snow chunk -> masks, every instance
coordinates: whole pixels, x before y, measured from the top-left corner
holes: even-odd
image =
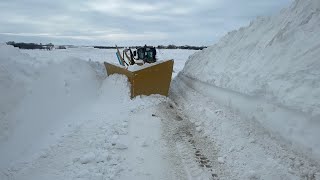
[[[96,161],[97,163],[101,162],[110,161],[111,160],[111,156],[106,152],[105,152],[98,154],[96,158]]]
[[[117,143],[117,145],[116,143],[114,147],[119,150],[123,150],[128,149],[128,146],[124,144],[121,143]]]
[[[80,163],[85,164],[89,163],[94,161],[96,156],[95,153],[91,152],[88,153],[84,155],[84,156],[80,158]]]
[[[247,175],[248,179],[251,180],[256,180],[260,179],[260,175],[256,172],[252,170],[248,172]]]
[[[141,147],[147,147],[148,145],[147,140],[145,139],[143,139],[141,143]]]
[[[223,157],[218,157],[218,159],[217,159],[220,164],[224,164],[225,162],[225,158]]]
[[[198,127],[196,127],[196,131],[199,132],[203,131],[202,130],[202,127],[200,126]]]

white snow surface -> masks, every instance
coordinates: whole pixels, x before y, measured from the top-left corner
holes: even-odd
[[[20,53],[18,49],[13,48],[13,47],[0,44],[0,63],[0,90],[1,94],[0,99],[0,140],[6,134],[9,125],[7,119],[8,114],[15,109],[20,100],[28,93],[29,88],[29,84],[36,79],[38,73],[35,67],[41,64],[36,60],[34,58],[30,58],[27,54]]]
[[[130,88],[126,77],[118,75],[107,77],[103,64],[90,59],[80,59],[74,56],[72,52],[80,52],[80,49],[71,49],[69,57],[65,51],[56,50],[52,51],[21,51],[10,46],[0,45],[1,58],[0,85],[1,95],[1,115],[0,120],[1,124],[0,145],[0,179],[112,179],[116,178],[127,179],[127,177],[139,179],[147,179],[151,176],[162,179],[166,179],[168,165],[162,157],[162,151],[158,151],[164,146],[160,135],[160,119],[152,116],[152,107],[168,100],[160,96],[138,97],[131,101],[129,93]],[[89,48],[81,48],[82,54],[100,52]],[[154,161],[163,163],[154,166],[147,166]],[[145,126],[143,132],[139,128],[140,124]],[[164,170],[159,172],[158,167]],[[135,125],[134,121],[141,123]],[[138,163],[139,169],[136,169]]]
[[[204,82],[212,86],[212,89],[196,87],[197,90],[202,90],[214,95],[215,100],[238,111],[247,118],[255,119],[270,131],[280,136],[300,148],[312,157],[320,158],[320,143],[318,139],[320,135],[320,38],[320,0],[296,0],[288,9],[282,10],[280,14],[265,18],[258,18],[251,22],[249,26],[229,33],[216,44],[195,54],[190,57],[180,75],[181,78],[187,77]]]
[[[177,50],[158,50],[159,59],[174,59],[174,79],[171,85],[169,98],[156,95],[147,97],[143,96],[130,99],[130,85],[125,76],[117,75],[106,77],[105,69],[101,62],[117,63],[113,50],[102,50],[90,48],[80,48],[48,51],[38,50],[20,50],[4,45],[0,46],[0,179],[30,180],[39,179],[100,179],[259,179],[320,179],[320,172],[319,115],[319,38],[316,34],[319,30],[319,10],[320,4],[318,0],[296,0],[291,7],[270,18],[258,18],[247,27],[230,33],[217,44],[191,56],[184,69],[180,72],[188,56],[197,51]]]

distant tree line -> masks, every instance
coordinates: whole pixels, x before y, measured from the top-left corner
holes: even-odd
[[[66,49],[66,46],[56,46],[56,47],[51,43],[43,45],[43,44],[30,43],[26,43],[22,42],[17,43],[13,41],[10,41],[5,44],[10,45],[17,47],[21,49],[40,49],[51,50],[55,48],[58,49]],[[164,46],[166,45],[158,45],[157,48],[160,49],[182,49],[197,50],[201,50],[208,47],[204,46],[189,46],[191,45],[178,46],[171,44],[171,45]],[[116,49],[116,47],[114,46],[94,46],[94,48],[103,49]],[[138,48],[143,47],[145,46],[130,46],[130,48]],[[124,48],[124,46],[118,46],[118,48]],[[70,44],[70,47],[77,47],[75,46],[71,46]]]
[[[94,48],[103,49],[116,49],[116,47],[114,46],[94,46]],[[123,47],[119,47],[119,46],[117,47],[121,49],[121,48],[125,48]]]
[[[51,50],[55,47],[54,46],[52,43],[46,44],[44,45],[40,43],[41,44],[31,43],[25,43],[21,42],[17,43],[13,41],[10,41],[5,44],[10,45],[11,45],[15,47],[18,47],[20,49],[40,49]]]
[[[166,46],[162,45],[158,45],[157,48],[160,49],[182,49],[197,50],[201,50],[208,47],[205,46],[192,46],[186,45],[182,46],[170,45]],[[94,48],[103,49],[116,49],[116,47],[114,46],[94,46]],[[144,46],[130,46],[130,48],[139,48]],[[125,48],[123,47],[119,47],[118,45],[118,48]]]
[[[158,45],[158,47],[156,48],[161,49],[182,49],[197,50],[203,50],[203,49],[208,47],[204,46],[193,46],[187,45],[181,46],[171,45],[173,44],[166,46],[162,45]]]
[[[60,45],[61,46],[56,47],[56,49],[68,49],[64,46]]]

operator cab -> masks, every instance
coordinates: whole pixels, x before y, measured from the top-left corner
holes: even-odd
[[[137,48],[137,50],[133,52],[133,54],[136,58],[137,55],[137,60],[142,60],[146,63],[152,63],[156,62],[156,48],[152,46],[148,46],[144,45],[146,46],[139,48]]]

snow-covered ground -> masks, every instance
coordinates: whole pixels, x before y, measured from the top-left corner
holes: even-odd
[[[118,75],[107,77],[102,61],[116,62],[113,50],[102,50],[90,48],[82,48],[48,51],[23,51],[4,45],[0,45],[0,179],[95,179],[99,180],[110,179],[301,179],[320,180],[320,148],[319,133],[320,91],[319,67],[320,43],[318,33],[320,29],[320,2],[316,0],[296,0],[290,7],[279,14],[268,18],[258,18],[247,27],[229,33],[216,44],[202,51],[174,50],[161,50],[157,52],[160,59],[175,59],[174,76],[171,86],[169,98],[156,95],[129,99],[129,85],[125,77]]]
[[[101,62],[106,61],[115,62],[114,51],[85,48],[47,51],[37,50],[28,51],[24,50],[19,50],[10,46],[1,45],[0,69],[1,81],[0,86],[2,95],[0,103],[1,109],[0,160],[0,179],[111,179],[115,178],[126,179],[134,177],[138,179],[148,179],[152,177],[156,179],[168,179],[168,177],[182,176],[172,169],[180,169],[175,166],[171,168],[169,160],[166,160],[167,153],[162,136],[160,118],[153,116],[159,103],[168,103],[169,99],[159,96],[143,97],[130,100],[129,95],[129,85],[123,76],[112,76],[107,78],[105,70]],[[196,51],[176,50],[164,50],[159,53],[159,58],[174,57],[176,63],[174,68],[177,74],[182,69],[188,55]],[[155,166],[150,165],[157,162]]]

